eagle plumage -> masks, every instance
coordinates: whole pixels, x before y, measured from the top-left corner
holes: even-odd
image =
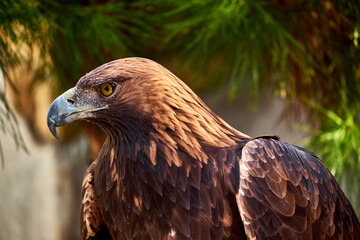
[[[83,76],[74,87],[57,98],[50,107],[48,115],[48,127],[57,138],[56,128],[82,118],[100,126],[108,136],[97,158],[91,165],[85,174],[82,187],[81,220],[81,239],[257,239],[360,239],[360,223],[350,203],[332,175],[315,155],[305,149],[281,142],[277,137],[267,136],[252,138],[234,129],[213,112],[178,78],[162,66],[150,60],[141,58],[125,58],[106,63]]]

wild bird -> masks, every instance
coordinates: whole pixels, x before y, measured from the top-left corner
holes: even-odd
[[[97,158],[86,171],[82,186],[81,219],[81,239],[280,239],[360,239],[360,226],[359,221],[349,201],[330,172],[314,154],[302,148],[281,142],[277,137],[265,136],[252,138],[234,129],[208,108],[190,88],[164,67],[153,61],[141,58],[124,58],[104,64],[83,76],[74,87],[55,99],[48,112],[47,123],[52,134],[57,137],[56,127],[82,119],[99,125],[108,136]]]

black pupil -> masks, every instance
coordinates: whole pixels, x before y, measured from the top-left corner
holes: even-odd
[[[109,86],[105,86],[104,90],[107,92],[110,90]]]

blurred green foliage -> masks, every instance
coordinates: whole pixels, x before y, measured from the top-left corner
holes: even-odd
[[[139,56],[150,57],[166,65],[167,61],[176,59],[177,64],[185,71],[191,71],[202,76],[196,78],[196,89],[208,89],[228,85],[229,99],[233,99],[242,91],[248,92],[254,106],[261,88],[266,88],[268,92],[286,99],[288,107],[285,112],[289,121],[305,120],[309,131],[308,145],[325,163],[340,182],[347,183],[351,198],[357,201],[357,213],[360,208],[359,187],[351,183],[360,182],[360,132],[359,128],[360,98],[360,54],[359,50],[360,2],[356,0],[321,0],[317,1],[291,0],[270,0],[266,1],[248,0],[193,0],[181,1],[159,0],[118,1],[100,0],[61,1],[39,0],[2,0],[0,4],[0,65],[6,74],[7,67],[16,64],[25,64],[16,48],[21,42],[31,47],[35,44],[40,47],[43,64],[43,69],[49,69],[49,73],[56,78],[61,91],[75,84],[79,77],[88,71],[109,60],[126,56]]]

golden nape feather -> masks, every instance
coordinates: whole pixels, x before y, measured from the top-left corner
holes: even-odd
[[[98,125],[103,129],[107,137],[98,157],[91,165],[85,174],[82,190],[81,217],[81,239],[254,239],[360,239],[360,226],[359,221],[350,203],[332,175],[315,155],[304,149],[281,142],[277,137],[267,136],[252,138],[234,129],[213,112],[179,79],[165,68],[153,61],[141,58],[124,58],[107,63],[88,73],[79,80],[76,86],[55,99],[48,112],[48,127],[57,138],[56,127],[78,120],[86,120]]]

